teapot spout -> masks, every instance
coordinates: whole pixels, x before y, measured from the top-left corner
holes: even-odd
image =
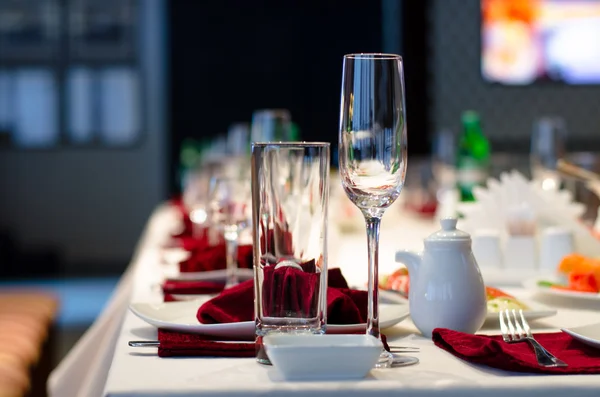
[[[405,264],[408,269],[410,278],[416,277],[419,271],[420,266],[422,261],[422,255],[411,251],[404,250],[396,251],[395,261]]]

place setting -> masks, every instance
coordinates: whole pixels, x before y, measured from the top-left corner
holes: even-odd
[[[157,331],[157,340],[128,340],[130,349],[153,348],[162,359],[190,358],[255,359],[258,367],[271,368],[284,381],[331,381],[358,380],[382,370],[417,371],[422,364],[428,368],[447,353],[463,363],[514,373],[543,374],[600,374],[600,326],[590,325],[539,332],[540,320],[552,320],[562,309],[539,302],[534,295],[543,288],[559,294],[592,293],[597,284],[596,260],[575,251],[583,244],[585,253],[596,251],[582,231],[564,233],[581,212],[581,207],[559,191],[548,193],[530,184],[519,173],[504,173],[498,181],[488,180],[488,189],[474,188],[477,203],[459,206],[462,216],[444,216],[435,221],[438,230],[423,239],[422,252],[399,248],[395,254],[396,272],[379,274],[379,242],[381,218],[399,196],[404,185],[407,162],[402,60],[399,56],[383,54],[357,54],[344,56],[339,145],[339,179],[346,195],[364,217],[368,261],[361,266],[366,277],[365,289],[349,285],[342,271],[350,267],[329,263],[328,248],[330,181],[330,144],[321,142],[252,142],[250,158],[212,159],[210,166],[197,172],[195,186],[204,185],[207,194],[188,194],[187,204],[178,206],[182,226],[169,245],[188,253],[164,268],[164,279],[160,287],[162,302],[131,302],[129,310]],[[522,281],[527,294],[513,293],[514,287],[500,287],[483,270],[492,266],[515,273],[526,264],[547,278]],[[382,95],[377,102],[371,102],[371,91]],[[484,217],[495,207],[494,217]]]
[[[328,143],[310,142],[290,143],[282,142],[256,143],[252,143],[252,200],[245,200],[252,212],[252,243],[254,267],[254,279],[225,284],[220,294],[194,294],[194,281],[200,288],[216,281],[201,273],[215,272],[205,267],[205,262],[226,262],[226,270],[239,269],[250,257],[241,254],[243,245],[239,245],[224,258],[217,258],[216,249],[210,247],[212,256],[206,254],[209,238],[222,238],[213,231],[221,229],[227,243],[228,226],[216,229],[213,214],[228,219],[225,209],[232,208],[231,202],[216,207],[217,201],[208,198],[204,207],[209,225],[193,240],[182,234],[178,236],[181,246],[191,252],[190,257],[179,264],[179,275],[173,288],[168,287],[176,281],[168,278],[162,287],[166,300],[176,300],[187,294],[198,298],[154,304],[133,302],[129,309],[144,321],[158,328],[158,341],[131,341],[131,346],[157,346],[160,357],[188,355],[256,356],[259,363],[271,364],[270,351],[277,367],[289,350],[310,353],[311,360],[320,362],[319,357],[348,356],[331,369],[359,361],[364,368],[398,366],[418,363],[416,358],[393,356],[399,352],[419,351],[408,347],[388,346],[380,331],[400,323],[409,316],[408,303],[379,301],[377,281],[371,277],[367,291],[351,289],[338,268],[328,268],[327,247],[330,148]],[[339,138],[344,150],[341,159],[344,188],[364,214],[369,228],[370,250],[369,275],[377,270],[377,229],[385,208],[395,200],[401,190],[406,162],[406,130],[397,120],[403,109],[401,65],[400,57],[381,55],[351,55],[343,60],[348,68],[346,96],[356,89],[351,82],[356,78],[366,81],[374,79],[376,85],[391,85],[396,90],[381,105],[381,115],[391,115],[389,122],[378,124],[376,132],[367,124],[381,121],[365,119],[364,129],[352,134],[345,127]],[[372,132],[396,141],[391,147],[382,147],[383,152],[371,152],[367,146],[373,138]],[[350,365],[346,370],[316,372],[326,376],[356,377],[355,369]],[[368,106],[368,98],[356,96],[353,103],[342,104],[345,115],[351,107]],[[395,72],[390,74],[368,69],[368,65],[380,64]],[[203,272],[190,271],[192,261],[204,264]],[[237,218],[249,220],[247,212]],[[357,65],[356,76],[349,68]],[[345,122],[350,126],[354,121],[347,117]]]

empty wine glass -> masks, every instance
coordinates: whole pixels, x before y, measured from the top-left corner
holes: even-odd
[[[212,179],[210,190],[210,214],[212,226],[217,228],[222,231],[226,246],[226,282],[225,289],[238,284],[238,265],[237,261],[239,240],[240,234],[250,226],[251,220],[251,189],[249,179],[234,177],[221,176]]]
[[[292,130],[291,116],[289,111],[285,109],[265,109],[261,110],[258,110],[253,113],[251,127],[251,142],[287,141],[291,140]]]
[[[403,64],[401,56],[390,54],[352,54],[344,56],[341,99],[339,135],[339,167],[343,188],[350,199],[361,211],[365,218],[368,243],[368,303],[367,334],[380,338],[378,302],[378,266],[380,221],[385,211],[398,197],[405,181],[407,152],[403,70]],[[376,367],[387,367],[391,365],[392,355],[384,350]]]
[[[565,153],[565,148],[566,128],[564,120],[558,117],[543,117],[535,121],[531,139],[530,163],[532,178],[543,190],[559,190],[562,178],[556,168],[558,159],[562,158]]]
[[[208,214],[210,187],[211,180],[222,174],[226,164],[223,159],[210,159],[202,162],[188,174],[182,195],[184,206],[188,209],[190,220],[192,223],[194,236],[200,236],[204,234],[209,223]]]

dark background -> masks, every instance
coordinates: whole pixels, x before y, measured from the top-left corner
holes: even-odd
[[[337,0],[322,1],[227,0],[214,2],[169,1],[170,116],[171,146],[170,176],[177,176],[178,153],[182,140],[187,137],[211,137],[226,131],[231,122],[250,121],[253,110],[264,108],[285,108],[290,110],[293,119],[300,127],[302,139],[337,142],[342,62],[343,54],[361,52],[399,52],[406,58],[405,72],[408,120],[411,155],[427,152],[426,91],[425,1],[404,2],[403,8],[393,1]],[[398,35],[396,48],[384,48],[384,34]],[[174,177],[170,184],[172,193],[178,190],[178,182]]]

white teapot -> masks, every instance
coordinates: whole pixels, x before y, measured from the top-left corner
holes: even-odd
[[[469,234],[456,229],[457,218],[445,218],[440,220],[442,228],[424,240],[425,252],[417,253],[406,251],[397,251],[395,260],[404,264],[408,267],[410,281],[409,300],[411,319],[424,336],[431,337],[434,328],[446,328],[467,333],[474,333],[483,325],[487,312],[487,303],[485,287],[480,271],[471,249],[471,239]]]

